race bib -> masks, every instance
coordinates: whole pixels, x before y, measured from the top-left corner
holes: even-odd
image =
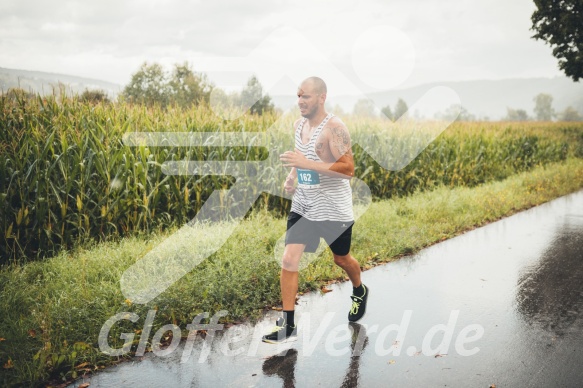
[[[320,187],[320,182],[319,175],[316,171],[303,169],[297,169],[298,186],[302,188],[316,188]]]

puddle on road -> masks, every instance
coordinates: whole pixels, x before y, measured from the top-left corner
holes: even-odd
[[[583,306],[583,219],[575,219],[576,223],[567,216],[565,225],[559,227],[551,243],[534,265],[529,267],[519,279],[516,297],[518,311],[527,323],[538,326],[559,336],[571,331],[580,331],[583,327],[583,320],[579,319]]]

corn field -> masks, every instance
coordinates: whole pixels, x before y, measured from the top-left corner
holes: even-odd
[[[189,109],[149,107],[124,104],[91,104],[75,98],[39,97],[33,99],[0,96],[0,264],[45,258],[59,251],[92,241],[100,241],[182,225],[192,219],[213,191],[230,187],[234,181],[230,177],[186,175],[165,175],[160,168],[164,162],[185,160],[262,161],[269,156],[267,147],[175,147],[126,146],[121,136],[131,131],[158,132],[221,132],[263,133],[277,121],[281,128],[270,128],[287,148],[292,144],[292,116],[278,121],[276,114],[260,116],[247,115],[235,120],[227,121],[215,116],[209,108],[201,107]],[[536,166],[563,160],[569,157],[583,157],[583,123],[455,123],[433,142],[407,167],[397,172],[385,170],[355,145],[355,176],[367,183],[375,199],[406,195],[438,186],[470,186],[501,179]],[[265,207],[276,214],[285,215],[291,205],[287,198],[262,193],[254,207]],[[354,137],[383,124],[380,120],[346,118],[345,122]],[[275,168],[260,178],[281,187],[285,168]]]

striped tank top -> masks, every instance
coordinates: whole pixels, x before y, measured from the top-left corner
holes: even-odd
[[[354,218],[352,204],[352,192],[348,179],[336,178],[310,170],[297,169],[298,183],[292,199],[291,211],[297,213],[311,221],[333,221],[352,222]],[[295,132],[295,148],[301,152],[307,159],[322,162],[315,150],[316,141],[327,123],[334,115],[328,114],[312,135],[307,144],[302,144],[301,131],[307,118],[301,120]]]

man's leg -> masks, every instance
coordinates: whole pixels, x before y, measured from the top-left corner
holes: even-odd
[[[369,293],[368,289],[361,281],[361,270],[358,261],[348,253],[345,255],[341,255],[333,254],[335,264],[344,269],[351,281],[353,286],[353,291],[351,295],[352,303],[350,311],[348,315],[348,321],[355,322],[362,318],[366,310],[366,306]]]
[[[298,284],[298,274],[299,262],[304,251],[306,245],[290,243],[286,245],[282,260],[282,267],[280,279],[280,283],[284,317],[277,319],[276,326],[271,333],[263,336],[263,342],[274,343],[280,343],[297,340],[297,333],[294,319],[295,299],[297,294]]]
[[[359,264],[357,260],[348,253],[345,255],[341,255],[333,254],[335,264],[341,267],[347,274],[352,283],[355,288],[359,287],[361,284],[361,269]]]
[[[296,297],[298,288],[298,269],[300,260],[305,248],[305,244],[286,244],[282,260],[282,267],[280,279],[280,284],[283,307],[284,312],[294,310]]]
[[[298,287],[298,278],[299,262],[304,251],[314,252],[318,246],[319,240],[313,222],[304,218],[299,214],[291,211],[288,217],[285,243],[285,247],[282,259],[282,267],[280,279],[280,285],[283,307],[283,311],[293,311]]]
[[[348,321],[355,322],[362,318],[366,310],[367,301],[369,294],[369,290],[361,281],[361,270],[358,262],[350,253],[352,226],[339,233],[337,228],[334,234],[338,235],[329,245],[333,253],[334,262],[346,272],[353,286],[353,291],[351,297],[352,303],[350,311],[348,315]],[[335,236],[329,234],[327,241],[332,240]],[[340,230],[345,228],[345,223],[342,223]],[[327,230],[333,230],[332,228]]]
[[[352,230],[353,222],[338,222],[333,221],[329,222],[324,222],[319,225],[323,228],[324,237],[332,252],[335,264],[341,267],[347,274],[352,283],[355,288],[361,286],[361,280],[360,276],[361,272],[360,266],[357,260],[350,254],[352,235]]]

